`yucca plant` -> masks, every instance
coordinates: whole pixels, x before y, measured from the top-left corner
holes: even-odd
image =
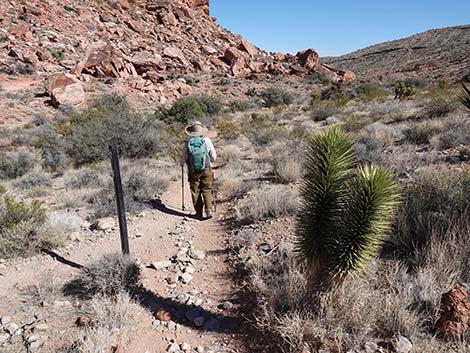
[[[470,110],[470,89],[467,88],[463,82],[462,83],[463,90],[459,97],[458,97],[460,101],[466,108]]]
[[[377,251],[391,222],[391,217],[399,202],[399,191],[397,183],[386,169],[366,166],[357,166],[357,159],[353,149],[354,140],[350,135],[345,133],[336,125],[316,135],[309,140],[306,156],[306,175],[301,189],[302,205],[298,223],[296,249],[302,259],[308,266],[310,283],[313,290],[328,290],[341,283],[349,275],[360,273]]]

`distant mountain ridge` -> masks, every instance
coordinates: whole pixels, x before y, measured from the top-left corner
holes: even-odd
[[[338,68],[352,70],[361,79],[373,79],[392,80],[413,77],[434,81],[444,80],[451,81],[459,81],[470,74],[470,25],[457,26],[430,30],[404,38],[378,44],[338,57],[327,57],[321,58],[321,62]]]

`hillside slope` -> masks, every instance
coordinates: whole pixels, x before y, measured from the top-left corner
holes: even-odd
[[[355,72],[358,77],[364,79],[398,79],[406,77],[417,77],[434,81],[441,80],[457,81],[470,74],[470,25],[460,26],[431,30],[405,38],[374,45],[343,56],[321,58],[322,62],[341,68],[347,68]]]

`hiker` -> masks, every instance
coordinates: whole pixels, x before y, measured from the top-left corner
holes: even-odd
[[[205,209],[207,219],[213,218],[213,203],[214,201],[212,197],[213,179],[212,163],[216,161],[216,152],[212,142],[209,137],[204,137],[208,130],[201,122],[195,121],[184,129],[189,138],[184,142],[182,164],[186,163],[188,167],[188,178],[190,185],[192,199],[197,218],[203,219],[203,210]]]

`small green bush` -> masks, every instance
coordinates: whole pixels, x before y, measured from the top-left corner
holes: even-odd
[[[279,88],[274,87],[270,87],[262,91],[257,95],[261,98],[264,106],[269,108],[282,105],[288,105],[292,104],[293,100],[293,96],[289,93]]]
[[[185,124],[192,120],[204,120],[207,118],[213,117],[221,112],[223,108],[223,103],[218,97],[203,95],[193,95],[178,99],[169,109],[165,108],[159,108],[155,113],[156,119],[164,121]]]
[[[102,186],[101,181],[100,174],[97,169],[88,168],[84,167],[66,174],[64,177],[64,183],[67,189],[79,189],[84,188],[97,187]]]
[[[249,100],[235,100],[229,103],[229,108],[232,113],[238,112],[241,111],[247,111],[247,110],[259,108],[258,104],[255,100],[251,99]]]
[[[121,156],[132,158],[141,158],[154,155],[158,151],[159,143],[159,135],[151,121],[133,111],[124,97],[108,95],[95,100],[86,111],[72,115],[70,132],[67,136],[67,153],[77,165],[89,164],[108,159],[110,154],[109,149],[110,144],[119,144]]]
[[[386,95],[386,93],[381,87],[376,84],[372,83],[368,82],[370,83],[363,83],[356,87],[355,87],[354,91],[355,91],[359,98],[365,101],[371,101],[377,98],[382,97]]]
[[[429,101],[424,109],[424,114],[426,118],[432,118],[436,117],[439,118],[446,117],[450,113],[456,110],[457,106],[456,107],[456,102],[450,99],[443,96],[437,96],[439,97],[434,97]]]
[[[219,121],[218,126],[218,136],[223,139],[229,140],[233,140],[237,138],[241,135],[241,128],[232,120],[224,119]]]
[[[63,244],[62,234],[56,232],[52,229],[48,229],[45,225],[46,221],[46,213],[39,201],[34,201],[30,204],[20,201],[16,201],[13,197],[5,196],[0,202],[0,258],[11,258],[19,256],[27,257],[46,249],[54,248]]]
[[[31,153],[26,151],[22,151],[10,156],[0,152],[0,179],[11,179],[19,177],[23,175],[32,170],[35,165],[37,161],[35,156]]]

